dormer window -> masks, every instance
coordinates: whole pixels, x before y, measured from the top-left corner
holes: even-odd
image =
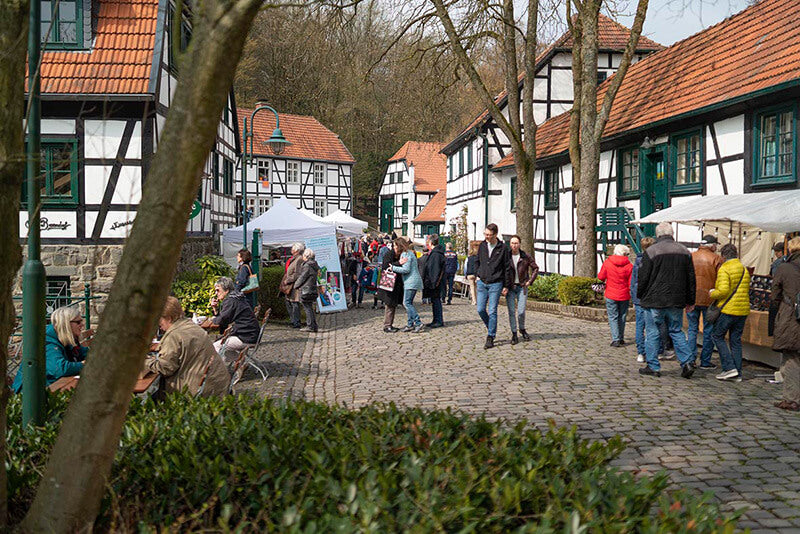
[[[41,41],[49,49],[64,49],[83,48],[84,44],[83,33],[83,6],[84,0],[41,0]]]

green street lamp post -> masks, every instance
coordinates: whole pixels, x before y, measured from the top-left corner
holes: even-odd
[[[276,155],[282,154],[286,147],[291,144],[284,136],[279,126],[279,119],[278,112],[270,106],[259,102],[250,117],[249,130],[246,116],[243,121],[243,146],[242,169],[242,205],[243,227],[243,247],[247,249],[247,219],[248,215],[247,210],[247,170],[253,157],[253,127],[255,115],[260,111],[265,109],[271,111],[275,116],[276,126],[272,133],[271,137],[265,142],[269,147],[272,153]],[[250,146],[248,152],[248,137],[250,140]]]
[[[41,48],[40,35],[41,1],[30,1],[30,10],[28,40],[28,72],[30,113],[27,122],[28,141],[26,151],[27,168],[28,254],[23,270],[23,357],[22,362],[23,384],[22,388],[23,402],[23,426],[44,424],[45,402],[45,372],[44,349],[45,325],[45,286],[46,274],[40,255],[40,192],[37,178],[40,174],[40,123],[41,119],[40,86],[40,71],[39,64]]]

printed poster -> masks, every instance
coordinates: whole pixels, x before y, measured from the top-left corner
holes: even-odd
[[[327,236],[305,239],[305,246],[314,251],[316,260],[320,268],[318,273],[317,284],[318,295],[317,302],[319,313],[328,313],[347,310],[347,306],[337,243],[335,233]]]

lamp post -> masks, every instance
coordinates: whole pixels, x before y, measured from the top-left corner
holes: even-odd
[[[276,155],[282,154],[286,146],[291,144],[284,136],[279,126],[279,119],[278,112],[270,106],[260,102],[258,102],[255,109],[250,116],[249,130],[246,116],[243,121],[243,146],[242,169],[242,204],[243,226],[243,247],[247,249],[247,170],[253,155],[253,139],[254,135],[253,130],[254,118],[258,112],[265,109],[271,111],[275,116],[276,126],[272,133],[271,137],[265,142],[269,147],[272,153]],[[249,153],[247,143],[249,137],[250,142]]]

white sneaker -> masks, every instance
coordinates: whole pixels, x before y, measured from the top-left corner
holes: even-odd
[[[671,360],[675,358],[675,354],[674,350],[666,350],[663,355],[660,359],[667,360]]]
[[[637,362],[641,363],[645,362],[645,356],[642,354],[638,354],[637,358]]]
[[[727,380],[736,378],[740,379],[736,381],[741,381],[738,370],[734,368],[728,371],[725,371],[720,374],[716,375],[715,379],[722,380]]]

